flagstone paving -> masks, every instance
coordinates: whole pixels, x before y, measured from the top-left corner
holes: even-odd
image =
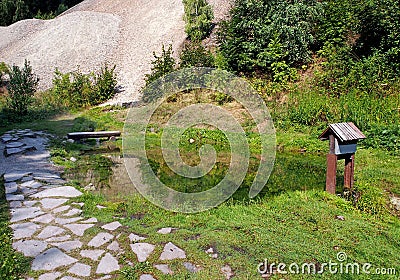
[[[26,278],[43,280],[50,279],[110,279],[127,263],[120,257],[124,250],[130,250],[137,257],[136,262],[146,262],[154,253],[162,250],[162,245],[142,242],[148,237],[139,232],[130,232],[118,220],[107,224],[100,224],[96,218],[86,218],[82,216],[82,208],[85,203],[71,203],[71,199],[81,196],[82,192],[71,186],[61,178],[59,169],[50,162],[50,154],[46,147],[49,136],[42,132],[35,132],[28,130],[13,130],[0,137],[0,151],[3,150],[3,155],[0,155],[0,176],[4,173],[6,196],[10,207],[11,219],[11,227],[14,233],[13,240],[13,248],[28,257],[33,257],[31,265],[32,270],[36,272],[37,278]],[[160,255],[155,257],[160,261],[152,266],[163,274],[173,275],[174,273],[165,261],[182,259],[182,266],[194,274],[203,268],[189,262],[183,262],[186,258],[186,251],[169,241],[164,247]],[[171,227],[159,229],[157,233],[168,235],[179,229]],[[230,267],[223,267],[221,275],[225,275],[227,279],[234,275]],[[154,275],[144,273],[139,279],[156,279]],[[14,149],[20,149],[19,153],[13,153]],[[98,205],[99,210],[105,206]],[[91,233],[87,234],[90,229]]]

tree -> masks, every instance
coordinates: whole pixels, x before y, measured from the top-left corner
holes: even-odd
[[[145,75],[146,85],[147,85],[161,77],[165,75],[174,71],[176,63],[174,58],[173,57],[172,45],[170,44],[167,50],[165,50],[165,46],[163,44],[162,47],[162,51],[160,56],[157,56],[155,52],[153,52],[154,60],[150,63],[152,64],[151,73]]]
[[[184,19],[186,23],[185,30],[188,36],[192,41],[196,41],[201,40],[205,38],[210,34],[212,27],[212,21],[214,17],[212,7],[208,4],[206,0],[183,0],[184,8],[185,12]]]
[[[24,67],[21,69],[15,65],[12,68],[10,72],[10,81],[8,87],[8,91],[7,106],[9,110],[13,113],[18,116],[25,115],[28,111],[28,106],[32,103],[34,94],[37,88],[39,78],[32,72],[32,68],[27,60],[25,60]]]

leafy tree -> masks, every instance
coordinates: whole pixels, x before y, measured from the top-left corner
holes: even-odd
[[[33,100],[33,96],[37,88],[39,78],[32,72],[32,68],[27,60],[25,60],[24,67],[21,69],[15,65],[12,68],[10,72],[10,81],[8,87],[8,91],[7,106],[9,110],[17,116],[25,115],[28,111],[29,106]]]
[[[161,77],[165,75],[174,71],[176,63],[174,57],[173,59],[173,54],[172,45],[169,45],[168,49],[166,50],[164,45],[162,45],[162,51],[160,56],[157,56],[155,52],[153,52],[154,60],[150,63],[152,64],[151,73],[145,75],[146,85],[147,85]]]
[[[117,78],[115,72],[115,71],[116,66],[111,67],[110,69],[106,63],[101,69],[100,72],[96,75],[95,82],[95,94],[94,99],[90,101],[93,104],[98,104],[106,101],[114,96],[117,83]]]
[[[185,12],[184,19],[186,23],[185,30],[190,40],[196,41],[201,40],[205,38],[210,34],[212,27],[212,21],[214,17],[212,7],[208,4],[206,0],[183,0],[184,8]]]
[[[8,66],[4,62],[0,62],[0,86],[2,86],[4,82],[5,78],[6,75],[10,73],[10,70]]]
[[[180,54],[180,67],[184,68],[185,67],[214,67],[214,58],[211,52],[210,51],[205,49],[199,42],[190,42],[184,45],[184,47]]]

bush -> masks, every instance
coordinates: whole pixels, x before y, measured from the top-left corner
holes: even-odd
[[[174,58],[173,57],[172,45],[169,45],[168,49],[166,51],[164,45],[162,45],[162,51],[160,56],[157,56],[155,52],[153,52],[154,60],[150,63],[152,64],[151,73],[145,75],[146,85],[147,85],[161,77],[165,75],[174,71],[176,63]]]
[[[211,52],[207,50],[199,43],[195,42],[195,43],[191,42],[186,44],[185,45],[180,55],[180,66],[181,68],[188,67],[214,67],[214,58]]]
[[[16,117],[23,116],[27,114],[29,105],[32,103],[34,94],[36,90],[39,80],[37,76],[32,72],[32,68],[27,60],[25,60],[24,66],[21,70],[18,66],[13,66],[9,74],[10,78],[8,88],[7,109]]]
[[[236,0],[234,8],[230,11],[230,20],[223,23],[219,36],[222,54],[226,57],[231,69],[237,72],[270,71],[272,63],[284,62],[289,66],[296,66],[309,62],[311,57],[312,51],[316,42],[316,28],[323,11],[322,4],[316,0],[309,1],[301,0],[288,1],[276,0]],[[271,49],[272,46],[276,48]]]
[[[185,12],[184,19],[186,23],[185,30],[190,40],[194,41],[198,41],[203,39],[207,37],[210,33],[212,29],[212,21],[214,17],[212,7],[208,4],[206,0],[183,0],[184,8]]]
[[[115,73],[115,70],[116,66],[114,65],[113,67],[109,68],[107,64],[105,66],[101,68],[100,72],[96,75],[95,82],[95,92],[93,100],[91,100],[91,104],[99,104],[108,100],[114,96],[115,94],[115,90],[117,83],[117,77]]]

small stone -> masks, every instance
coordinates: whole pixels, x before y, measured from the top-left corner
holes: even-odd
[[[114,236],[108,233],[100,233],[94,237],[88,244],[88,246],[95,247],[99,247],[105,244],[114,238]]]
[[[34,181],[36,180],[30,180],[32,181],[28,181],[20,185],[23,187],[33,188],[36,189],[42,186],[42,184],[38,182]]]
[[[400,198],[393,196],[395,197],[392,197],[390,201],[391,203],[397,211],[400,211]]]
[[[117,241],[114,241],[106,248],[111,251],[118,252],[122,251]]]
[[[71,157],[70,160],[72,162],[76,162],[78,160],[74,157]]]
[[[129,238],[131,242],[134,242],[144,240],[147,238],[143,237],[142,237],[138,235],[132,233],[132,234],[129,235]]]
[[[84,188],[85,191],[95,191],[96,189],[96,187],[91,183],[85,187]]]
[[[95,206],[100,210],[104,209],[107,207],[100,205]]]
[[[43,230],[38,236],[39,239],[48,239],[48,238],[56,236],[62,234],[65,230],[59,227],[53,226],[49,226],[44,229]]]
[[[71,237],[70,235],[63,235],[65,236],[53,237],[52,237],[48,239],[45,240],[48,242],[63,242],[68,240],[72,238]]]
[[[221,272],[226,276],[224,277],[228,280],[231,279],[234,275],[232,268],[229,265],[225,265],[225,266],[221,268]]]
[[[31,237],[39,228],[40,230],[40,226],[34,223],[30,222],[28,223],[18,224],[14,224],[10,226],[13,230],[13,238],[16,239],[26,238]]]
[[[170,269],[169,265],[165,264],[157,264],[153,266],[165,275],[173,275],[173,271]]]
[[[214,252],[214,250],[211,246],[210,248],[205,251],[205,252],[209,254],[213,254]]]
[[[38,279],[39,280],[55,280],[59,278],[59,277],[63,274],[59,272],[51,272],[53,273],[48,273],[40,275]]]
[[[94,226],[94,224],[68,224],[64,226],[72,231],[75,235],[79,236],[83,236],[85,231],[90,228]]]
[[[70,198],[74,197],[78,197],[82,195],[82,193],[73,187],[69,186],[61,186],[63,187],[58,187],[50,189],[45,190],[36,194],[32,195],[32,197],[36,198],[40,198],[59,197],[66,197]]]
[[[111,273],[120,269],[120,267],[117,260],[109,253],[107,253],[101,260],[97,268],[96,273],[97,274],[107,274]]]
[[[72,203],[72,205],[81,207],[81,208],[86,204],[82,203]]]
[[[183,265],[188,271],[192,273],[196,273],[202,269],[201,266],[195,265],[189,262],[184,262]]]
[[[68,210],[71,208],[69,205],[64,205],[66,206],[62,206],[57,208],[52,211],[52,212],[56,214],[67,211]]]
[[[166,260],[181,259],[185,259],[186,257],[186,253],[181,249],[172,243],[170,242],[166,244],[162,253],[160,257],[160,260]]]
[[[144,274],[140,276],[139,280],[157,280],[150,274]]]
[[[24,195],[20,195],[6,194],[6,197],[7,201],[23,201],[24,199]]]
[[[114,222],[113,222],[105,225],[101,227],[101,228],[111,231],[113,231],[117,229],[122,226],[118,221]]]
[[[55,223],[62,225],[64,225],[74,223],[82,219],[81,217],[76,217],[74,218],[65,219],[63,218],[57,218],[55,219]]]
[[[48,224],[54,220],[54,216],[50,214],[47,214],[36,218],[31,221],[36,222],[37,222],[45,224]]]
[[[343,216],[335,216],[335,219],[342,221],[346,220],[345,219],[345,217]]]
[[[46,242],[35,240],[19,240],[21,241],[14,242],[12,246],[16,250],[22,253],[27,257],[36,257],[46,249],[48,245]]]
[[[103,255],[105,251],[103,250],[82,250],[80,253],[81,256],[85,258],[88,258],[94,261],[96,261]]]
[[[50,209],[50,210],[60,206],[68,201],[68,199],[57,199],[45,198],[40,201],[41,205],[42,203],[42,208],[46,209]]]
[[[195,143],[195,140],[193,139],[191,139],[189,140],[190,144],[191,144]]]
[[[43,212],[42,212],[40,208],[36,207],[28,207],[24,208],[19,208],[13,209],[9,212],[11,212],[12,219],[9,221],[13,223],[27,219],[31,219],[41,215],[45,213]]]
[[[67,266],[77,262],[77,260],[76,259],[69,256],[64,253],[59,249],[55,248],[52,248],[37,256],[33,261],[32,266],[31,265],[32,270],[37,271],[41,270],[50,271],[54,270],[60,267]]]
[[[13,182],[9,182],[11,183],[7,183],[3,184],[5,185],[5,193],[8,194],[14,193],[18,190],[17,183]]]
[[[9,204],[9,206],[11,209],[18,208],[22,207],[22,202],[20,201],[11,201]]]
[[[167,227],[169,228],[163,228],[157,231],[157,233],[164,234],[169,234],[173,232],[173,231],[177,229],[175,228]]]
[[[137,256],[139,262],[143,262],[147,260],[147,259],[154,250],[156,246],[148,243],[136,243],[130,245],[132,250]]]
[[[86,277],[90,276],[91,272],[91,267],[88,265],[87,265],[80,263],[76,263],[67,271],[70,273],[79,276]]]
[[[55,246],[67,252],[69,252],[76,249],[81,248],[83,244],[82,242],[78,240],[73,240],[75,241],[68,241],[57,243],[52,243],[51,245]]]

